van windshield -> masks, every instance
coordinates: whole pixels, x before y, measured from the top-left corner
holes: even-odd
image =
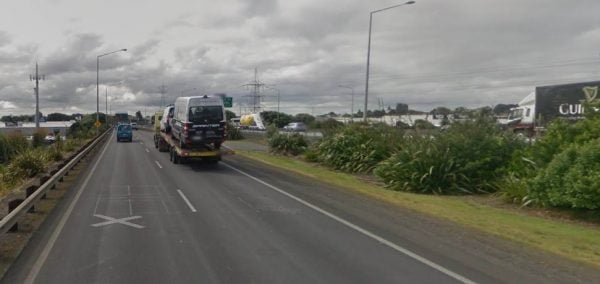
[[[220,123],[223,119],[223,108],[220,106],[194,106],[189,108],[189,121],[193,123]]]

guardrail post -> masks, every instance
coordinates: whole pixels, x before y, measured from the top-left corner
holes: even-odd
[[[39,185],[39,186],[43,185],[45,182],[49,180],[51,176],[49,175],[45,175],[41,177],[40,176]],[[46,194],[44,194],[41,198],[41,199],[45,199],[47,198]]]
[[[38,188],[38,186],[32,185],[26,188],[26,197],[28,197],[35,193]],[[32,205],[30,209],[26,212],[30,213],[34,213],[35,211],[35,205]]]
[[[12,211],[20,205],[24,200],[22,199],[16,199],[8,202],[8,213],[12,212]],[[10,228],[9,232],[14,232],[18,231],[18,223],[14,222],[16,223]]]

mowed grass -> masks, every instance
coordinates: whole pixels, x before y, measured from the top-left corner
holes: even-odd
[[[366,182],[353,175],[334,171],[303,161],[261,152],[241,151],[237,154],[277,167],[316,179],[399,206],[438,218],[444,219],[500,237],[520,243],[574,260],[600,267],[600,229],[594,227],[551,220],[527,215],[505,209],[496,208],[457,197],[422,195],[387,190],[382,187]]]

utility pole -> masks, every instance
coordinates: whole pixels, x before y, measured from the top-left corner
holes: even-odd
[[[249,97],[252,103],[252,113],[260,113],[261,108],[261,101],[263,96],[260,93],[261,89],[265,87],[265,84],[260,81],[259,82],[257,68],[255,68],[254,73],[254,81],[244,85],[242,85],[243,87],[252,88],[252,94],[243,97]]]
[[[166,86],[163,83],[160,87],[159,85],[159,91],[161,95],[160,108],[161,106],[161,108],[165,106],[164,95],[166,94],[167,90]]]
[[[36,106],[34,118],[36,127],[36,129],[39,129],[39,118],[40,120],[39,113],[39,80],[45,80],[45,75],[39,75],[38,70],[38,64],[36,60],[36,71],[35,75],[30,75],[30,80],[36,82],[35,92],[36,102]]]

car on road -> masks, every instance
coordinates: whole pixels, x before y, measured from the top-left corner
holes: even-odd
[[[302,132],[306,131],[306,126],[304,123],[300,122],[293,122],[288,124],[282,128],[286,131],[298,132]]]
[[[132,142],[132,128],[130,124],[119,124],[117,127],[117,142],[124,141]]]
[[[134,130],[138,130],[138,127],[136,122],[132,122],[131,124],[131,128]]]

